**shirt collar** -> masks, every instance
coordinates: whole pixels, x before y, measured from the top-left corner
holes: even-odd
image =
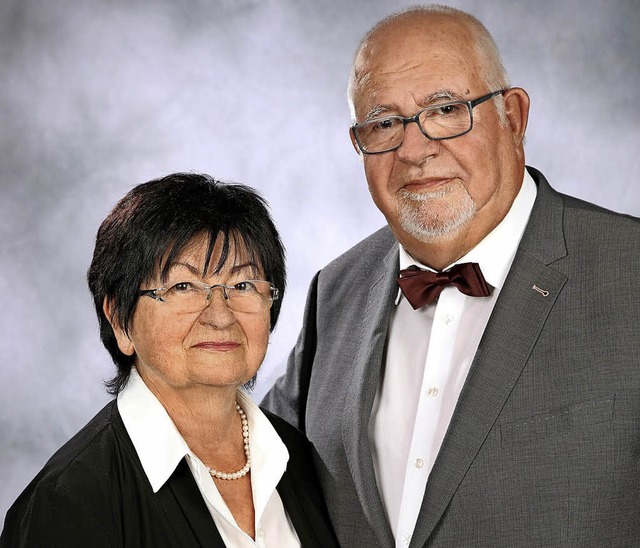
[[[237,394],[237,399],[247,416],[250,436],[250,446],[252,471],[251,478],[253,492],[254,512],[258,523],[272,495],[286,470],[289,457],[289,453],[285,445],[271,423],[248,394],[240,388]]]
[[[182,459],[187,455],[191,468],[201,477],[208,477],[206,467],[190,449],[163,406],[143,381],[135,367],[132,367],[129,379],[125,387],[118,395],[117,403],[120,414],[154,492],[158,491],[170,477]],[[249,424],[253,495],[256,516],[261,516],[272,494],[285,471],[289,457],[288,450],[267,418],[244,390],[238,389],[237,398],[246,415]],[[211,480],[211,489],[215,488]]]
[[[158,491],[169,478],[180,462],[190,451],[186,443],[161,403],[146,385],[135,368],[132,367],[128,382],[122,391],[118,394],[117,401],[118,408],[126,429],[131,439],[154,493]]]
[[[456,264],[468,262],[474,262],[478,263],[487,282],[494,288],[501,288],[510,268],[528,221],[537,193],[537,186],[526,169],[521,187],[508,212],[502,220],[489,234],[464,256],[443,270],[447,270]],[[424,265],[412,257],[400,243],[399,246],[399,259],[400,269],[404,269],[414,265],[422,269],[433,271],[433,269]],[[400,301],[400,292],[396,304]]]

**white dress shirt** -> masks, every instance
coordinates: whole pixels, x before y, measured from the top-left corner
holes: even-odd
[[[526,169],[523,184],[507,215],[491,233],[456,263],[478,262],[489,285],[493,288],[491,296],[482,298],[466,296],[454,287],[446,287],[435,302],[415,311],[400,292],[391,319],[387,339],[384,365],[369,424],[369,434],[377,482],[398,548],[407,546],[413,533],[429,475],[438,453],[481,338],[513,260],[530,215],[538,191]],[[432,270],[412,258],[400,244],[400,269],[415,265],[423,269]]]
[[[248,419],[250,438],[251,468],[251,482],[255,515],[255,541],[240,529],[202,461],[191,451],[163,406],[142,380],[136,369],[132,368],[130,379],[117,398],[118,409],[154,492],[158,491],[168,479],[185,455],[190,469],[225,545],[236,547],[254,547],[300,548],[300,542],[293,526],[285,510],[276,488],[285,470],[289,457],[288,451],[271,424],[245,391],[238,390],[237,399]]]

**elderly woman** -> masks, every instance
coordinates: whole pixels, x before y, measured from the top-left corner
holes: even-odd
[[[116,206],[99,228],[88,280],[99,319],[102,340],[117,366],[117,376],[106,385],[116,398],[50,459],[8,512],[0,546],[133,546],[328,547],[336,545],[312,468],[309,445],[302,435],[278,418],[261,412],[242,388],[252,383],[265,355],[271,330],[275,326],[285,285],[284,250],[263,200],[246,186],[221,183],[204,174],[174,174],[135,187]]]

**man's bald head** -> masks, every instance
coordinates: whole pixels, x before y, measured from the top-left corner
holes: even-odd
[[[497,47],[492,37],[486,28],[478,19],[463,11],[448,6],[432,5],[412,7],[390,15],[380,21],[365,34],[357,48],[348,83],[348,97],[351,114],[354,121],[356,120],[354,102],[354,95],[367,76],[366,61],[388,48],[394,36],[421,35],[432,40],[439,34],[455,31],[466,35],[466,41],[480,66],[482,78],[488,89],[507,89],[510,84]],[[500,110],[499,98],[497,104]]]

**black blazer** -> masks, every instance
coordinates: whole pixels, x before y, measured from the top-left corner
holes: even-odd
[[[114,400],[108,404],[81,430],[54,455],[19,497],[7,513],[0,541],[0,548],[33,547],[157,547],[225,547],[184,458],[170,478],[157,493],[153,492]],[[266,413],[291,455],[286,471],[277,487],[285,508],[304,547],[328,547],[337,546],[313,468],[309,442],[299,432],[271,413]]]

